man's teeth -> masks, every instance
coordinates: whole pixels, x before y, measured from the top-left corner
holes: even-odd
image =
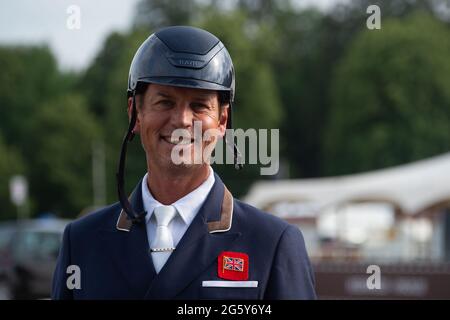
[[[179,145],[177,144],[182,145],[186,145],[191,144],[192,141],[189,139],[177,139],[173,137],[170,137],[170,140],[168,142],[172,144]]]

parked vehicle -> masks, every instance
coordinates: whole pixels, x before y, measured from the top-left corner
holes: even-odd
[[[15,227],[15,223],[9,222],[5,222],[0,224],[0,282],[5,278],[6,267],[10,264],[9,258],[10,259],[8,252],[8,248],[11,241],[11,239],[14,234]]]
[[[62,235],[65,227],[70,221],[66,220],[50,218],[52,219],[44,219],[28,220],[17,222],[5,222],[0,224],[0,298],[7,299],[26,299],[49,298],[51,291],[52,278],[62,238]]]

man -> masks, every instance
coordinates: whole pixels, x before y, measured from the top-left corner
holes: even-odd
[[[52,298],[57,299],[315,299],[314,278],[302,235],[298,228],[235,199],[212,169],[208,162],[210,152],[200,163],[194,161],[195,155],[196,137],[179,139],[173,134],[179,129],[192,135],[195,125],[201,125],[201,133],[214,132],[212,138],[200,140],[200,151],[210,149],[231,125],[231,113],[234,94],[234,71],[231,58],[222,43],[213,35],[203,30],[190,27],[168,27],[150,36],[138,50],[131,64],[128,87],[128,110],[130,125],[123,143],[118,175],[119,202],[72,223],[66,228],[54,278]],[[126,147],[134,134],[138,134],[146,154],[148,172],[132,193],[129,202],[123,191],[123,177]],[[174,161],[174,155],[181,155],[185,161],[181,163]]]

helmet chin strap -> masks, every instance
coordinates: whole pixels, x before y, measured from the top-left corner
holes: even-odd
[[[129,220],[131,220],[133,224],[138,224],[143,223],[145,217],[147,212],[136,213],[133,209],[129,201],[124,189],[124,176],[126,157],[127,148],[128,142],[131,142],[133,140],[134,136],[133,130],[136,122],[137,117],[136,102],[135,95],[136,93],[134,89],[132,99],[132,112],[130,121],[128,129],[122,143],[118,172],[116,173],[118,194],[120,203],[123,209],[127,215]]]

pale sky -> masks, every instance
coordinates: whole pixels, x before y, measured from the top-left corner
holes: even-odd
[[[125,31],[131,26],[135,11],[135,7],[139,0],[27,0],[0,0],[0,46],[9,45],[47,44],[56,56],[59,64],[64,69],[71,69],[78,70],[86,68],[101,48],[106,37],[113,31]],[[71,30],[67,26],[67,21],[73,12],[66,12],[71,5],[79,6],[80,12],[80,28]],[[340,0],[296,0],[300,6],[313,5],[322,9],[326,9]]]

